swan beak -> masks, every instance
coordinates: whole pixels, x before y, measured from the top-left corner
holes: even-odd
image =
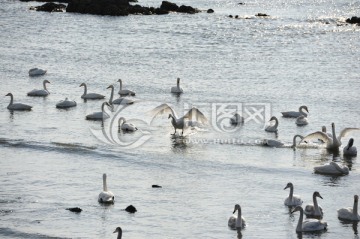
[[[322,199],[323,199],[321,195],[319,193],[319,197]]]
[[[284,189],[284,190],[288,188],[288,187],[287,185]]]
[[[117,229],[112,233],[116,233],[118,230]]]

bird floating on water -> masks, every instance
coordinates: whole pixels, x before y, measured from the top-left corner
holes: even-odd
[[[133,132],[137,130],[138,130],[136,126],[135,125],[131,123],[127,123],[126,119],[124,117],[120,117],[118,121],[118,125],[119,129],[120,131],[120,129],[127,132]]]
[[[130,95],[131,96],[135,96],[135,92],[127,89],[123,89],[122,84],[122,80],[120,79],[117,81],[120,82],[120,89],[118,93],[120,96],[126,96]]]
[[[360,221],[360,216],[358,213],[358,203],[359,197],[358,195],[354,195],[354,201],[353,208],[347,207],[349,208],[342,208],[338,210],[337,209],[338,217],[339,219],[349,221],[356,221],[354,222]]]
[[[60,108],[63,109],[67,108],[74,107],[77,105],[75,101],[69,100],[68,98],[64,98],[66,99],[64,100],[59,101],[56,105],[56,108]]]
[[[314,172],[319,174],[330,175],[339,176],[348,175],[349,173],[349,168],[346,166],[342,166],[335,162],[329,162],[331,163],[320,166],[314,167]]]
[[[274,116],[272,116],[269,121],[269,122],[274,121],[275,121],[275,124],[274,125],[270,125],[265,128],[265,131],[270,132],[276,132],[279,130],[277,129],[279,124],[278,119]]]
[[[98,201],[101,203],[114,203],[114,194],[110,191],[108,191],[107,184],[107,177],[105,173],[103,175],[103,191],[99,194]]]
[[[246,225],[245,219],[242,217],[241,208],[239,204],[236,204],[234,208],[233,215],[231,215],[228,221],[228,226],[232,229],[236,230],[237,229],[243,229]],[[234,213],[237,211],[237,214]]]
[[[306,116],[302,115],[298,117],[297,116],[295,123],[297,124],[295,125],[301,126],[308,125],[308,120]]]
[[[177,86],[172,87],[171,89],[171,93],[174,93],[179,94],[183,93],[183,90],[181,86],[180,85],[180,78],[177,78]]]
[[[283,117],[292,118],[296,118],[302,115],[306,117],[307,117],[307,113],[309,113],[307,106],[303,105],[299,107],[299,111],[297,112],[295,111],[281,112],[283,116]]]
[[[6,96],[10,96],[11,98],[9,105],[8,104],[7,109],[11,110],[22,111],[28,111],[32,109],[32,106],[20,103],[13,103],[13,98],[14,98],[12,93],[8,93],[7,95],[6,93]]]
[[[44,80],[43,83],[43,89],[35,89],[27,93],[28,96],[37,96],[44,97],[49,95],[50,94],[46,87],[46,84],[51,82],[47,81],[49,80]]]
[[[109,118],[110,118],[109,113],[108,115],[105,111],[105,105],[109,107],[113,107],[107,102],[103,102],[101,106],[101,112],[95,112],[91,114],[87,115],[86,114],[86,119],[89,120],[95,120],[95,121],[99,120],[103,120]]]
[[[91,100],[100,99],[104,99],[105,97],[106,96],[96,93],[87,93],[87,85],[85,83],[81,83],[79,87],[83,86],[84,88],[84,92],[82,96],[81,97],[81,98]]]
[[[346,147],[343,148],[343,155],[346,156],[356,156],[357,154],[357,149],[354,145],[353,147],[354,139],[352,138],[351,137]]]
[[[326,230],[327,228],[327,222],[322,221],[317,219],[307,219],[303,221],[303,217],[304,211],[302,207],[300,206],[296,206],[291,213],[293,213],[297,211],[300,211],[300,215],[296,229],[297,234],[298,233],[303,232],[310,232]]]
[[[48,71],[38,68],[33,68],[29,70],[29,76],[39,76],[43,75]]]
[[[294,188],[293,184],[290,182],[289,182],[284,189],[290,188],[290,192],[288,197],[285,199],[284,203],[285,205],[290,207],[294,206],[298,206],[302,204],[303,202],[299,195],[295,195],[293,194]]]
[[[133,104],[135,101],[134,100],[123,97],[120,97],[114,100],[113,101],[114,93],[114,87],[113,85],[109,85],[107,88],[107,89],[111,89],[111,95],[109,101],[109,102],[111,105],[114,104],[119,104],[124,105]]]
[[[316,190],[313,194],[313,204],[310,204],[306,205],[304,212],[306,216],[312,218],[316,218],[321,219],[323,216],[323,211],[320,205],[319,206],[316,198],[318,197],[322,199],[323,199],[319,192],[317,191]]]

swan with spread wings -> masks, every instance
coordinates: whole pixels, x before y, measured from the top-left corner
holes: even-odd
[[[165,103],[158,106],[151,111],[154,116],[154,117],[160,114],[170,113],[169,114],[168,118],[171,118],[171,122],[173,126],[175,131],[174,134],[175,134],[177,129],[181,129],[183,135],[183,130],[188,126],[188,122],[192,121],[193,122],[194,120],[199,123],[207,123],[207,119],[201,111],[194,107],[189,110],[185,115],[179,118],[174,110],[167,104]]]

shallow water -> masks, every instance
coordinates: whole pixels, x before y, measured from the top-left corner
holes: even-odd
[[[14,93],[15,101],[33,105],[31,112],[9,112],[6,108],[10,98],[4,96],[0,103],[0,144],[2,155],[0,162],[1,185],[0,200],[1,238],[116,238],[113,232],[117,226],[122,226],[124,238],[237,238],[237,233],[226,226],[236,202],[241,205],[248,225],[242,233],[243,238],[298,238],[295,229],[299,214],[290,215],[283,203],[289,192],[283,189],[290,180],[295,186],[295,194],[301,195],[305,205],[311,201],[313,191],[319,191],[324,199],[319,201],[325,212],[324,217],[330,228],[323,234],[304,234],[302,238],[358,238],[356,225],[343,223],[337,219],[337,208],[353,206],[353,194],[359,194],[359,165],[356,158],[344,158],[342,154],[334,155],[321,148],[269,148],[258,145],[263,138],[275,138],[275,134],[264,132],[264,124],[273,114],[279,118],[278,139],[290,144],[295,133],[303,135],[320,130],[323,124],[331,130],[331,122],[335,122],[337,134],[344,127],[359,127],[359,27],[344,24],[345,19],[358,13],[360,4],[349,1],[253,1],[240,6],[235,1],[184,1],[180,3],[204,9],[213,8],[216,14],[201,13],[194,15],[171,14],[164,16],[105,17],[62,13],[45,13],[29,11],[27,7],[39,4],[34,2],[3,1],[0,7],[0,25],[2,29],[0,50],[1,94]],[[102,101],[83,101],[80,97],[84,90],[78,86],[83,82],[87,83],[89,91],[111,96],[107,86],[114,84],[117,92],[119,78],[123,79],[124,86],[135,91],[138,102],[126,108],[119,108],[111,114],[112,119],[123,115],[141,129],[133,134],[118,134],[116,121],[95,122],[85,120],[86,115],[100,110]],[[155,118],[147,112],[163,103],[169,103],[180,116],[194,104],[208,117],[208,125],[200,129],[185,131],[186,137],[172,136],[173,128],[166,114]],[[333,177],[313,174],[313,167],[332,161],[347,165],[351,168],[349,176]],[[280,111],[297,110],[300,105],[308,105],[310,125],[298,128],[292,119],[281,118]],[[97,203],[97,197],[101,190],[103,172],[108,174],[108,187],[117,197],[114,205],[104,206]],[[256,117],[239,128],[227,128],[229,113],[237,106],[246,117]],[[42,87],[44,78],[52,82],[47,86],[51,94],[45,98],[32,98],[25,95],[29,90]],[[76,100],[78,106],[68,110],[55,109],[55,104],[66,97]],[[48,69],[46,76],[30,78],[27,71],[34,67]],[[175,85],[178,76],[185,93],[179,97],[170,94],[170,88]],[[357,147],[360,133],[356,132],[343,138],[343,147],[352,136]],[[132,215],[122,210],[132,203],[139,211]],[[64,209],[78,206],[84,210],[79,215]],[[254,18],[259,11],[269,14],[269,18]],[[158,6],[159,2],[151,1],[141,5]],[[239,15],[239,19],[229,18],[228,14]],[[159,189],[151,188],[152,184],[162,185]]]

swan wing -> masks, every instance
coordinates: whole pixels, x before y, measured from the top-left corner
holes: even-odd
[[[228,226],[232,228],[235,228],[236,226],[236,222],[237,216],[233,215],[231,216],[230,217],[228,221]]]
[[[205,123],[204,124],[208,122],[207,119],[201,111],[194,107],[188,111],[184,116],[184,118],[187,118],[191,120],[194,116],[195,118],[195,120],[201,123]]]
[[[360,128],[344,128],[340,133],[339,137],[341,141],[341,137],[342,138],[349,134],[350,132],[360,130]]]
[[[165,104],[162,104],[156,107],[152,110],[150,111],[153,116],[156,117],[156,116],[168,113],[171,113],[175,118],[179,118],[178,117],[176,113],[168,104],[164,103]]]
[[[308,219],[303,222],[303,231],[317,231],[326,229],[327,225],[327,223],[316,219]]]
[[[316,140],[320,139],[325,143],[327,143],[331,141],[331,137],[330,139],[329,136],[323,132],[319,131],[312,133],[306,136],[301,140],[299,144],[307,141]]]

